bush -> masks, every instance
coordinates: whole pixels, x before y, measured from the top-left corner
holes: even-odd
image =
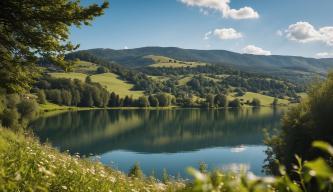
[[[5,127],[9,127],[10,128],[14,127],[18,125],[19,114],[16,109],[16,108],[12,109],[6,109],[4,110],[2,115],[1,116],[2,125]]]
[[[6,104],[7,108],[12,109],[16,108],[16,106],[20,101],[21,100],[19,95],[17,94],[9,94],[7,95],[6,96]]]
[[[159,102],[157,98],[155,96],[151,95],[148,97],[149,102],[152,107],[159,107]]]
[[[20,113],[23,118],[31,118],[36,114],[38,109],[38,105],[36,101],[31,99],[24,99],[17,105],[17,109],[19,113]]]
[[[109,71],[106,67],[102,66],[100,67],[98,67],[96,71],[96,73],[100,74],[104,73],[108,73]]]
[[[130,177],[141,178],[142,180],[143,176],[144,176],[142,171],[140,167],[138,162],[136,162],[132,168],[130,170],[128,176]]]
[[[257,98],[253,98],[252,102],[251,103],[252,106],[256,107],[260,107],[261,105],[261,101],[258,99]]]
[[[235,99],[230,102],[229,103],[229,107],[234,108],[240,108],[241,107],[241,103],[239,99],[237,98]]]
[[[45,104],[47,102],[46,97],[44,90],[39,90],[37,91],[38,103],[41,104]]]

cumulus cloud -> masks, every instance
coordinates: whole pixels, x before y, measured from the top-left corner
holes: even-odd
[[[284,32],[286,36],[288,39],[302,43],[317,42],[321,42],[325,43],[330,46],[333,46],[333,26],[328,26],[317,29],[314,26],[307,22],[297,22],[297,23],[290,25]]]
[[[242,33],[239,32],[232,28],[223,28],[219,29],[215,29],[214,31],[210,31],[204,34],[204,40],[207,40],[213,35],[219,38],[219,39],[226,40],[238,39],[243,37]]]
[[[230,4],[230,0],[178,0],[181,2],[189,6],[196,6],[201,8],[202,9],[211,9],[220,12],[223,16],[224,18],[241,19],[255,19],[259,18],[259,13],[252,8],[247,6],[239,9],[232,9],[229,4]]]
[[[319,52],[321,53],[317,53],[316,56],[318,58],[333,58],[333,52],[329,53],[330,52]]]
[[[247,46],[242,49],[243,53],[249,54],[260,55],[271,55],[271,52],[263,49],[259,47],[253,46],[255,45],[249,45]]]
[[[124,49],[129,49],[128,46],[124,46]]]

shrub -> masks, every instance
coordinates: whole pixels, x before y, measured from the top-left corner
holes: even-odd
[[[128,174],[128,176],[138,178],[143,178],[143,176],[144,176],[142,171],[138,162],[136,162],[132,168],[130,170]]]
[[[37,91],[38,103],[41,104],[45,104],[47,102],[46,97],[44,90],[39,90]]]
[[[106,67],[102,66],[101,66],[97,68],[96,73],[100,74],[104,73],[108,73],[109,71]]]
[[[256,107],[260,107],[261,105],[261,101],[258,99],[257,98],[253,98],[252,102],[251,103],[252,106]]]
[[[38,105],[36,101],[32,99],[24,99],[17,105],[17,109],[19,113],[20,113],[23,118],[29,118],[33,117],[36,113],[38,109]]]
[[[4,110],[2,115],[1,116],[2,125],[5,127],[9,127],[10,128],[14,127],[18,125],[19,114],[16,109],[16,108],[12,109],[6,109]]]
[[[240,108],[241,107],[241,103],[239,99],[237,98],[229,102],[229,107],[234,108]]]
[[[12,109],[16,108],[16,106],[20,101],[21,100],[19,95],[17,94],[9,94],[7,95],[6,96],[6,104],[7,108]]]

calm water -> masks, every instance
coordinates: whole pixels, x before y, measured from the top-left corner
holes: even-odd
[[[262,109],[223,110],[184,109],[170,110],[103,110],[72,112],[67,112],[56,115],[42,117],[31,124],[42,143],[46,141],[63,151],[68,150],[72,153],[79,153],[87,156],[94,155],[99,157],[102,163],[127,172],[135,162],[139,162],[146,175],[150,175],[153,170],[159,178],[165,167],[171,175],[179,174],[183,177],[188,177],[185,169],[189,166],[197,167],[200,161],[207,163],[210,169],[215,168],[227,168],[234,165],[241,164],[247,165],[251,171],[258,175],[262,174],[262,166],[265,158],[262,128],[270,130],[279,127],[283,109],[260,108]]]

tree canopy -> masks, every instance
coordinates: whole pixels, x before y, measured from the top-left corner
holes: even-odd
[[[29,89],[34,79],[38,74],[38,69],[35,64],[39,56],[42,56],[62,67],[67,71],[73,62],[65,62],[64,57],[65,53],[76,49],[79,46],[72,44],[69,40],[69,30],[72,25],[79,27],[83,25],[90,25],[92,20],[96,17],[102,15],[104,11],[108,6],[108,2],[105,2],[100,5],[94,4],[85,7],[81,5],[79,0],[23,0],[4,0],[0,2],[0,77],[1,87],[10,92],[23,92]]]

